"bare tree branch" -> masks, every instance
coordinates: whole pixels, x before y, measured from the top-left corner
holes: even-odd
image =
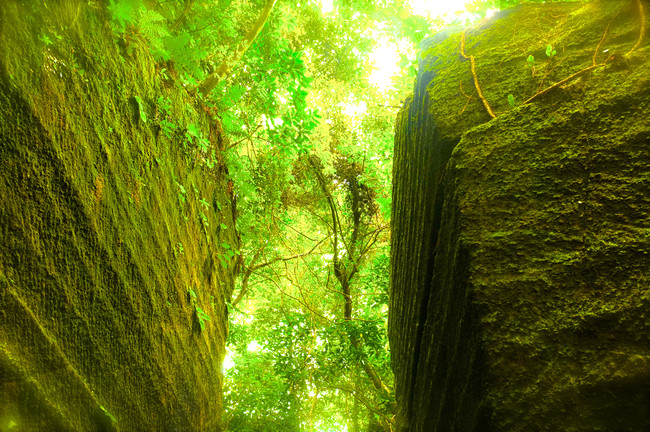
[[[263,10],[255,23],[246,36],[244,40],[238,47],[232,55],[224,60],[216,71],[205,79],[198,87],[198,91],[206,97],[219,82],[223,78],[227,75],[235,64],[239,62],[250,46],[259,34],[269,17],[277,0],[268,0]]]
[[[306,252],[287,257],[279,257],[257,265],[254,265],[265,247],[263,246],[256,252],[250,264],[246,268],[242,281],[242,287],[237,297],[232,303],[234,307],[241,301],[247,292],[249,278],[253,272],[260,269],[271,265],[278,262],[292,260],[304,257],[312,254],[317,247],[324,242],[328,238],[324,238],[308,251]]]

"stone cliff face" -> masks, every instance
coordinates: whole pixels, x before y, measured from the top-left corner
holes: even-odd
[[[389,330],[398,405],[397,431],[650,431],[650,129],[650,67],[647,61],[650,50],[645,38],[638,45],[641,26],[646,24],[635,1],[524,5],[466,30],[454,28],[425,41],[415,92],[399,115],[395,145],[390,315]],[[481,95],[475,88],[470,56],[474,59]],[[490,116],[484,102],[489,105],[496,118]]]
[[[0,289],[0,431],[220,431],[222,367],[227,329],[226,304],[233,286],[233,263],[224,244],[235,246],[234,222],[223,166],[218,162],[219,128],[177,87],[164,88],[146,47],[137,38],[117,40],[111,31],[103,2],[22,2],[9,0],[0,7]],[[202,131],[218,158],[214,161],[184,134],[190,124]],[[164,119],[177,125],[168,139],[161,127]]]

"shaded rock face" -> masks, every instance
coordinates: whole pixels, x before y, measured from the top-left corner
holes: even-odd
[[[233,286],[233,263],[223,245],[235,246],[233,212],[227,190],[224,168],[218,163],[219,132],[215,123],[180,90],[164,88],[146,47],[136,38],[120,41],[113,36],[103,2],[21,2],[9,0],[0,7],[0,299],[0,431],[220,431],[222,379],[221,369],[227,331],[226,304]],[[184,143],[184,132],[191,123],[201,130],[218,157],[214,165],[206,163],[208,156],[193,142]],[[161,129],[162,118],[177,124],[168,139]],[[166,109],[157,101],[163,95]]]
[[[397,431],[650,431],[650,159],[650,50],[645,39],[638,44],[642,19],[636,1],[525,5],[465,30],[464,57],[460,54],[463,29],[452,29],[425,41],[415,93],[398,116],[394,168],[391,285],[389,332],[398,405]],[[475,88],[469,57],[474,56],[476,74],[483,96],[497,117],[491,118]],[[569,78],[546,93],[543,89]],[[541,93],[528,104],[521,103],[537,93]]]

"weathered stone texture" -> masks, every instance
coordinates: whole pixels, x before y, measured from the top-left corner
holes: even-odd
[[[202,129],[216,150],[220,136],[208,116],[192,104],[183,90],[162,87],[148,49],[136,38],[130,41],[115,39],[103,1],[23,2],[2,0],[0,18],[0,431],[220,431],[222,368],[227,328],[225,304],[233,287],[233,265],[224,259],[223,241],[235,245],[233,214],[228,198],[223,170],[203,163],[205,156],[192,144],[182,145],[184,128],[191,123]],[[171,141],[160,131],[160,119],[166,117],[157,100],[161,94],[169,99],[169,119],[179,127]],[[195,308],[203,309],[211,318],[202,332]]]
[[[467,30],[465,52],[476,57],[478,81],[498,117],[491,120],[474,90],[469,63],[459,55],[461,30],[451,30],[425,43],[416,92],[398,118],[394,168],[391,296],[389,329],[398,403],[397,425],[400,431],[650,431],[650,86],[647,40],[627,57],[638,38],[641,21],[636,2],[609,2],[525,6]],[[529,104],[510,108],[507,95],[512,94],[518,104],[547,86],[591,65],[595,51],[597,64],[614,55],[612,60],[568,82]],[[558,51],[550,61],[544,53],[548,44]],[[531,53],[536,59],[535,76],[526,60]]]

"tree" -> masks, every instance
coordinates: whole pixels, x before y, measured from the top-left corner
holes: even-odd
[[[231,56],[224,59],[218,69],[204,80],[198,87],[198,91],[204,95],[208,95],[213,88],[218,84],[241,58],[261,31],[269,17],[277,0],[268,0],[257,20],[246,36],[243,42],[242,41]]]
[[[174,120],[158,114],[156,122],[170,140],[178,138],[195,146],[195,160],[208,164],[223,164],[233,184],[232,198],[238,210],[237,228],[242,244],[226,258],[238,260],[242,272],[238,289],[230,306],[231,332],[228,342],[235,365],[228,370],[227,419],[233,431],[315,430],[347,424],[349,430],[389,430],[393,405],[392,380],[385,328],[388,290],[388,252],[393,120],[402,95],[410,90],[414,69],[409,53],[403,53],[403,68],[395,85],[401,93],[384,94],[370,84],[368,56],[380,39],[418,43],[436,23],[410,15],[408,1],[335,1],[335,12],[325,15],[316,0],[307,0],[299,6],[290,1],[256,0],[248,2],[195,0],[159,2],[132,0],[110,0],[109,10],[116,33],[128,54],[145,44],[159,64],[157,72],[164,84],[182,86],[201,108],[211,113],[216,127],[223,128],[231,140],[218,144],[221,156],[193,128],[175,125]],[[164,99],[158,101],[158,113],[165,114]]]

